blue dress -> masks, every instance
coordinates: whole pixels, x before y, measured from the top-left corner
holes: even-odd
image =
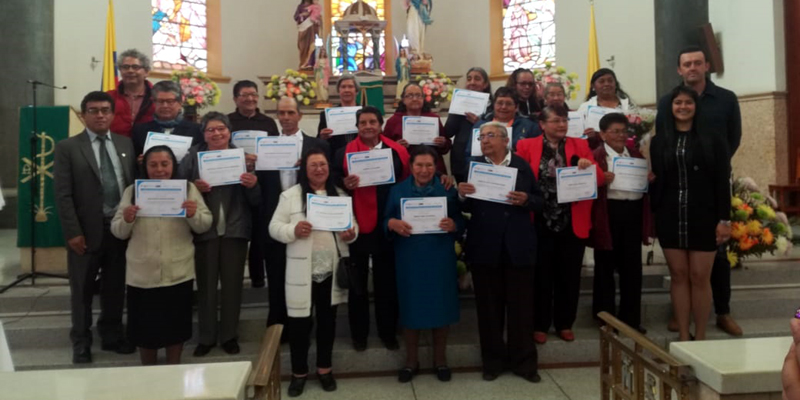
[[[430,184],[420,188],[415,185],[413,175],[392,188],[387,203],[383,225],[387,238],[393,242],[395,253],[398,296],[401,325],[407,329],[430,329],[443,327],[459,321],[459,306],[456,257],[454,246],[456,239],[464,229],[464,221],[461,215],[457,192],[453,187],[447,192],[437,177]],[[388,221],[392,218],[401,219],[401,198],[446,197],[449,217],[456,222],[456,232],[449,234],[426,234],[412,235],[406,238],[388,230]]]

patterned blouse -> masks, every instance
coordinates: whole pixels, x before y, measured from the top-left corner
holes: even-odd
[[[539,167],[539,184],[543,193],[544,203],[542,214],[544,221],[546,227],[552,231],[557,232],[561,232],[567,229],[571,226],[571,212],[570,203],[559,204],[557,197],[556,168],[567,167],[565,149],[566,137],[558,143],[557,149],[554,149],[545,139],[543,146],[542,155]]]

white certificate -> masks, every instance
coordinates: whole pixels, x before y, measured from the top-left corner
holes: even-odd
[[[186,217],[186,211],[182,206],[186,199],[187,193],[187,181],[180,179],[173,180],[137,179],[135,182],[135,204],[140,208],[137,212],[137,217]]]
[[[476,192],[466,196],[478,199],[506,204],[510,204],[508,197],[509,192],[514,191],[518,170],[514,168],[481,163],[472,161],[470,164],[468,182],[474,185]]]
[[[439,227],[442,219],[447,218],[447,197],[427,197],[425,198],[401,198],[401,219],[412,226],[411,234],[430,234],[447,233]]]
[[[480,128],[473,129],[471,151],[471,156],[481,156],[482,152],[479,139],[478,139],[480,132]],[[509,139],[507,147],[510,151],[512,147],[513,138],[512,140],[513,132],[513,127],[507,127],[507,134]]]
[[[584,124],[585,124],[585,129],[591,128],[599,132],[600,130],[599,123],[603,116],[609,113],[619,113],[622,111],[617,109],[598,106],[594,106],[590,105],[587,108]]]
[[[352,198],[343,196],[339,197],[323,196],[309,193],[307,196],[307,208],[306,212],[307,220],[312,226],[312,230],[329,231],[344,231],[352,228]]]
[[[581,170],[577,167],[556,168],[557,177],[556,181],[557,187],[557,199],[558,203],[567,203],[584,200],[597,199],[597,180],[596,169],[593,165],[588,168]]]
[[[347,153],[347,160],[348,170],[350,175],[357,175],[359,178],[359,187],[373,186],[387,184],[391,184],[395,182],[395,176],[393,158],[391,149],[388,148],[361,152]]]
[[[435,117],[428,117],[404,116],[402,122],[403,122],[402,133],[402,138],[406,140],[410,145],[427,144],[433,144],[435,138],[439,137],[439,119]]]
[[[246,172],[244,151],[240,148],[232,149],[198,152],[198,166],[200,178],[205,181],[211,186],[218,186],[236,184],[240,184],[240,175]]]
[[[643,159],[627,157],[614,157],[612,163],[611,170],[614,174],[614,181],[609,185],[609,189],[642,193],[646,193],[648,189],[648,168],[647,161]]]
[[[332,136],[333,135],[353,134],[358,132],[356,114],[361,108],[360,106],[355,106],[351,107],[325,108],[325,115],[327,127],[333,130]]]
[[[234,146],[240,148],[244,149],[245,153],[250,154],[256,154],[256,139],[262,137],[267,137],[269,132],[254,130],[245,130],[243,131],[236,131],[231,134],[231,140]]]
[[[257,159],[255,169],[264,171],[287,170],[295,170],[300,168],[296,166],[300,157],[301,147],[301,143],[297,138],[286,136],[274,136],[270,137],[260,137],[256,139],[256,149]]]
[[[185,136],[160,133],[156,132],[148,132],[143,151],[145,152],[152,147],[161,145],[169,147],[173,152],[178,162],[180,162],[187,153],[191,145],[193,138]]]
[[[479,116],[484,113],[489,102],[490,94],[488,93],[472,91],[464,89],[455,89],[453,95],[450,106],[449,111],[450,114],[464,115],[468,112]]]
[[[585,138],[584,132],[585,130],[583,117],[580,112],[570,111],[568,117],[568,121],[569,125],[568,128],[567,137],[580,138]]]

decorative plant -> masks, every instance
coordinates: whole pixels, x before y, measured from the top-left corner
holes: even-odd
[[[629,111],[626,115],[628,119],[628,139],[637,149],[640,148],[640,142],[648,133],[652,132],[655,123],[656,115],[656,111],[654,110],[643,108],[637,108]]]
[[[566,100],[575,100],[580,87],[577,81],[579,77],[577,73],[568,73],[564,67],[558,67],[550,62],[546,62],[544,68],[533,70],[534,76],[544,87],[549,83],[561,83],[565,90]]]
[[[424,101],[430,104],[434,107],[438,107],[443,102],[451,100],[455,86],[451,79],[445,73],[439,73],[432,72],[421,75],[417,78],[419,84],[422,88],[425,96]]]
[[[294,98],[299,104],[308,105],[317,97],[315,90],[317,87],[317,83],[309,79],[308,75],[288,68],[283,76],[273,75],[269,83],[267,83],[265,98],[276,101],[284,97]]]
[[[221,94],[221,92],[217,84],[209,78],[204,72],[196,70],[192,67],[187,67],[186,69],[173,71],[171,75],[171,80],[175,82],[180,86],[183,96],[183,106],[193,106],[199,109],[218,104]]]

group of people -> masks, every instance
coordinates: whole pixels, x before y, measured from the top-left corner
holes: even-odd
[[[608,311],[641,332],[642,244],[658,237],[669,265],[675,325],[681,340],[705,338],[713,291],[719,326],[735,336],[742,333],[729,314],[730,272],[718,250],[730,236],[730,160],[739,144],[741,125],[736,96],[708,80],[708,64],[701,49],[692,46],[677,55],[681,84],[659,101],[656,134],[649,145],[649,193],[612,189],[614,158],[645,158],[627,139],[628,119],[625,114],[633,104],[610,69],[600,69],[592,76],[589,96],[579,111],[593,104],[618,110],[601,118],[598,132],[587,128],[584,138],[568,137],[568,110],[563,85],[547,83],[540,94],[531,70],[515,70],[506,85],[493,92],[487,73],[479,67],[468,69],[465,88],[491,94],[485,114],[449,115],[432,145],[410,145],[403,137],[403,116],[434,116],[418,84],[405,85],[398,110],[385,124],[381,111],[365,105],[356,114],[357,134],[335,136],[321,113],[317,135],[309,135],[298,127],[303,114],[295,99],[283,98],[277,103],[277,123],[258,109],[258,84],[239,80],[232,90],[237,109],[228,115],[209,111],[199,124],[183,119],[180,88],[173,82],[148,83],[149,58],[134,49],[123,52],[117,60],[122,79],[117,91],[88,93],[80,105],[86,131],[57,144],[55,154],[56,198],[68,249],[72,312],[73,363],[91,363],[91,296],[99,290],[102,310],[97,324],[104,350],[127,354],[138,351],[143,365],[156,364],[158,349],[165,348],[167,363],[180,363],[184,343],[192,337],[192,294],[195,283],[199,329],[194,357],[203,357],[218,344],[228,354],[239,353],[238,325],[246,260],[253,288],[268,285],[269,307],[267,325],[282,324],[291,350],[292,377],[289,396],[301,395],[309,373],[308,356],[312,327],[316,321],[316,374],[324,391],[336,390],[332,358],[338,304],[346,303],[353,349],[366,351],[370,324],[368,279],[371,274],[378,335],[386,349],[399,350],[398,324],[401,328],[407,358],[398,373],[399,382],[410,382],[420,369],[418,354],[420,331],[432,330],[434,371],[441,382],[451,380],[446,354],[449,327],[460,320],[455,245],[461,241],[473,279],[484,380],[492,381],[507,370],[531,382],[539,382],[536,344],[545,344],[551,331],[564,341],[573,341],[585,246],[595,248],[593,313]],[[257,156],[249,153],[238,185],[213,186],[200,178],[197,153],[232,148],[231,132],[257,130],[295,139],[302,151],[295,170],[255,171]],[[132,184],[135,179],[186,179],[185,218],[139,217]],[[336,233],[316,229],[306,218],[308,194],[353,198],[351,228]],[[469,179],[469,165],[477,163],[516,169],[516,183],[503,202],[475,199],[476,186]],[[390,185],[362,186],[358,175],[348,170],[348,154],[379,149],[390,150],[395,180]],[[402,214],[402,199],[439,197],[448,207],[437,234],[416,234]],[[597,198],[564,203],[559,201],[557,169],[569,167],[596,172]],[[168,146],[144,148],[148,131],[192,137],[192,148],[180,161]],[[355,106],[359,85],[354,76],[344,74],[336,84],[342,107]],[[477,129],[481,155],[473,155],[473,129]],[[616,308],[614,271],[619,274],[620,305]],[[338,280],[342,268],[347,268],[348,286]],[[127,330],[123,329],[122,312],[127,301]]]

